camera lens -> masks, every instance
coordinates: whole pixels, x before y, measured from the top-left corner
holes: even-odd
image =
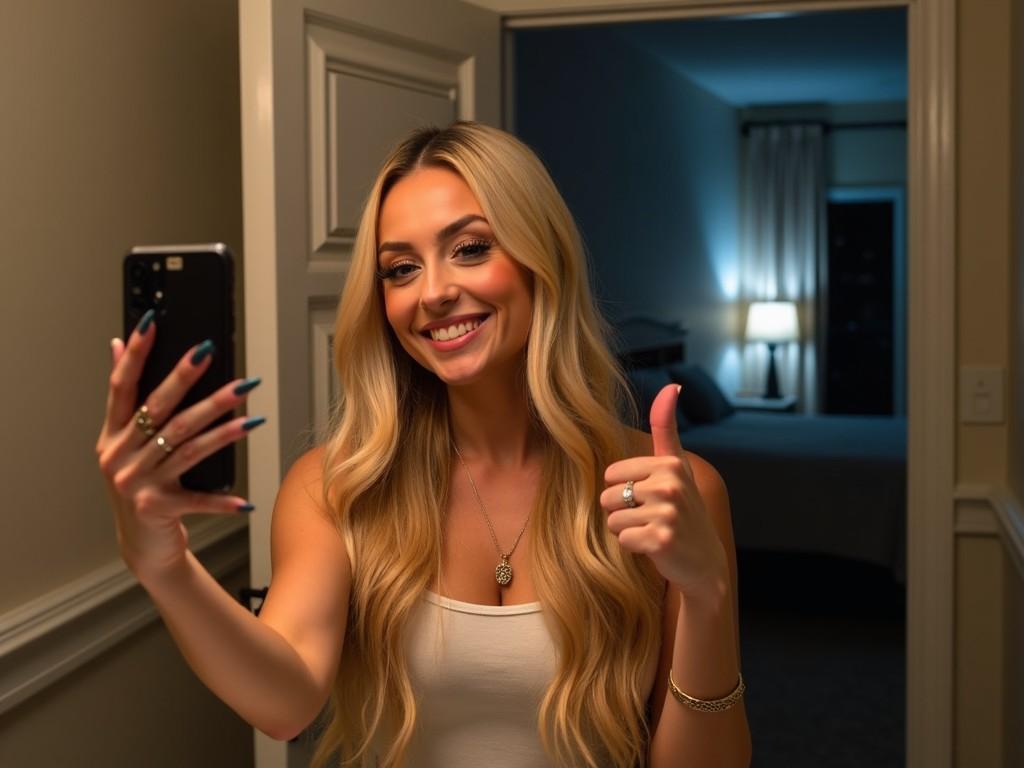
[[[140,281],[148,275],[144,264],[140,262],[134,262],[130,268],[130,276],[133,281]]]

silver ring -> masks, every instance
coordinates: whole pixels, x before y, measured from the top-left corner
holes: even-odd
[[[635,508],[637,505],[634,494],[633,488],[634,484],[633,480],[628,480],[622,493],[622,497],[624,502],[628,508]]]
[[[161,435],[157,435],[156,440],[157,445],[161,447],[164,451],[168,455],[172,453],[175,449],[166,439],[162,434]]]

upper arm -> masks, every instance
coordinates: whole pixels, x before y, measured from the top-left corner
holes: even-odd
[[[289,642],[304,661],[322,696],[326,700],[336,675],[344,638],[352,576],[350,560],[342,537],[327,511],[322,492],[323,447],[309,450],[294,463],[282,483],[274,508],[271,530],[272,581],[259,616],[260,620],[270,626]]]

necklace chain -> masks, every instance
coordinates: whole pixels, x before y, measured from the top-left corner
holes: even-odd
[[[501,561],[496,569],[496,578],[499,584],[505,586],[511,581],[512,571],[508,561],[517,547],[526,529],[530,515],[528,511],[525,522],[508,553],[503,552],[498,542],[494,528],[468,466],[457,446],[453,441],[453,447],[466,473],[476,500],[485,519],[493,542]]]

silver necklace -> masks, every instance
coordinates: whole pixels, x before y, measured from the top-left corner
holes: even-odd
[[[488,526],[492,540],[500,558],[500,562],[495,570],[495,577],[498,584],[505,587],[511,582],[513,574],[509,559],[514,552],[522,536],[526,529],[529,518],[529,511],[523,526],[517,537],[511,549],[505,554],[498,543],[494,529],[467,464],[455,444],[453,442],[453,447],[466,473],[477,502]]]

